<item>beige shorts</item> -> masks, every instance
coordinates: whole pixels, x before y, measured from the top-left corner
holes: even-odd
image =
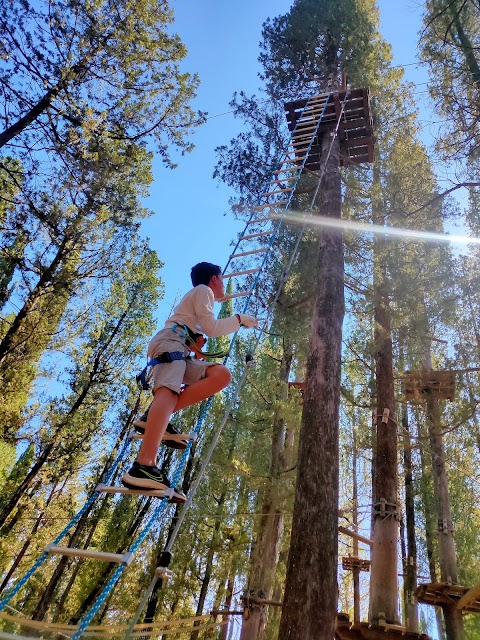
[[[185,360],[177,360],[170,363],[161,363],[154,366],[152,374],[153,386],[154,391],[160,387],[166,387],[180,395],[182,384],[191,385],[206,377],[206,369],[217,364],[198,360],[193,358]],[[185,339],[175,332],[170,328],[163,329],[154,336],[148,346],[147,354],[149,359],[156,357],[165,352],[176,352],[183,351],[186,357],[190,355],[190,350],[185,344]]]

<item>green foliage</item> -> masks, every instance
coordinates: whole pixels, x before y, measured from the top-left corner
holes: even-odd
[[[296,0],[287,14],[265,22],[262,34],[260,61],[264,70],[261,77],[265,80],[268,91],[277,98],[286,98],[295,99],[303,91],[310,93],[312,84],[325,88],[330,77],[335,87],[338,82],[339,71],[345,70],[352,81],[356,83],[362,82],[363,69],[367,60],[372,57],[372,42],[375,36],[375,29],[378,22],[378,13],[374,0],[345,0],[339,3],[335,0]]]
[[[480,141],[478,92],[480,85],[480,61],[478,53],[480,41],[480,17],[478,3],[474,0],[429,0],[425,2],[424,29],[421,35],[421,47],[422,57],[429,65],[432,82],[429,87],[430,94],[435,104],[437,111],[444,121],[438,141],[438,148],[444,157],[463,156],[478,156]]]
[[[100,136],[110,140],[136,141],[150,136],[155,140],[158,151],[166,164],[172,166],[168,148],[173,145],[184,152],[192,149],[185,136],[199,119],[188,105],[198,84],[197,76],[180,72],[179,64],[186,55],[186,50],[179,37],[169,31],[174,15],[168,3],[151,0],[86,2],[82,0],[66,3],[61,0],[32,4],[3,0],[1,7],[2,57],[4,64],[1,77],[3,87],[2,102],[9,107],[2,110],[5,130],[1,140],[3,145],[13,137],[25,144],[39,135],[56,139],[58,149],[74,148],[79,153],[92,137]],[[29,88],[28,96],[23,94],[22,86]]]

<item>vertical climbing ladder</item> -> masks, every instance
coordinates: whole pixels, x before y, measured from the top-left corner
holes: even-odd
[[[77,632],[72,636],[72,640],[79,639],[104,602],[126,567],[130,564],[137,549],[141,545],[151,528],[166,511],[173,491],[134,490],[108,486],[117,467],[125,461],[131,441],[125,443],[103,482],[98,485],[93,495],[53,542],[45,547],[44,551],[32,567],[0,600],[1,612],[47,558],[52,555],[59,555],[93,559],[118,565],[94,604],[81,620]],[[232,297],[237,298],[246,297],[242,312],[247,312],[258,287],[260,277],[266,268],[268,258],[278,237],[284,216],[290,206],[295,190],[314,142],[332,94],[320,94],[312,97],[307,101],[297,120],[289,142],[277,166],[268,180],[263,191],[238,239],[224,270],[224,277],[235,278],[236,290]],[[161,499],[145,526],[128,550],[122,554],[86,549],[78,549],[58,544],[100,496],[114,493],[157,497]],[[188,459],[191,443],[190,441],[173,475],[172,488],[179,482]],[[195,428],[197,433],[210,406],[210,398]],[[188,507],[191,500],[190,495],[184,508]],[[263,306],[257,300],[257,306]]]

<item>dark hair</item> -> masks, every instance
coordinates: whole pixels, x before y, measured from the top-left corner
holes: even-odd
[[[192,285],[195,287],[201,284],[209,285],[208,284],[213,276],[217,276],[221,274],[221,268],[218,266],[208,262],[201,262],[193,266],[191,270],[191,275]]]

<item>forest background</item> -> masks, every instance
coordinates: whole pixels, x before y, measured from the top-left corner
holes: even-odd
[[[124,3],[130,18],[121,22],[122,37],[111,38],[109,18],[98,4],[75,2],[68,6],[86,21],[89,36],[75,39],[79,60],[46,95],[48,117],[23,121],[4,144],[15,152],[1,164],[4,183],[1,296],[3,308],[0,351],[2,451],[2,588],[27,567],[91,492],[95,482],[111,462],[113,445],[118,445],[149,398],[139,397],[132,378],[144,358],[145,343],[188,282],[189,266],[205,258],[224,265],[239,224],[228,212],[230,196],[252,201],[265,166],[258,165],[258,182],[244,171],[245,155],[233,171],[229,159],[246,141],[228,141],[237,134],[269,136],[255,126],[256,112],[227,105],[234,91],[256,91],[258,43],[264,19],[290,9],[269,1],[242,12],[241,21],[230,6],[176,6],[177,20],[169,25],[165,4]],[[245,588],[279,599],[285,576],[293,486],[302,397],[287,388],[288,379],[304,377],[309,313],[302,310],[311,281],[300,269],[294,272],[282,303],[295,311],[277,315],[272,335],[259,353],[258,365],[230,419],[218,452],[178,544],[176,578],[170,591],[152,593],[143,619],[196,614],[234,599]],[[391,287],[395,366],[400,370],[426,365],[442,368],[477,365],[476,252],[470,251],[467,261],[457,260],[446,247],[394,243],[387,261],[384,250],[367,238],[348,241],[348,320],[346,324],[341,432],[341,505],[346,521],[369,533],[371,504],[373,363],[371,287],[378,286],[379,273],[369,267],[371,257],[387,265],[381,285]],[[465,140],[449,139],[456,154],[447,165],[443,134],[459,112],[443,103],[444,114],[421,107],[419,122],[413,112],[433,89],[415,52],[424,4],[379,2],[382,37],[397,44],[385,67],[357,60],[352,74],[373,87],[379,121],[378,154],[384,163],[381,174],[346,173],[344,212],[348,218],[367,210],[386,222],[376,199],[380,188],[393,223],[442,230],[459,226],[474,234],[479,231],[475,191],[424,206],[440,192],[477,175],[475,126]],[[461,583],[478,584],[478,475],[475,468],[480,443],[476,413],[478,386],[475,376],[461,375],[456,405],[441,405]],[[62,560],[56,568],[50,563],[15,599],[15,607],[36,620],[79,621],[108,579],[109,569]],[[432,531],[436,517],[429,458],[422,445],[431,417],[417,407],[408,413],[400,402],[397,420],[415,425],[413,461],[400,460],[400,492],[406,503],[413,470],[418,536],[418,575],[434,580],[443,561]],[[24,3],[3,13],[2,76],[6,121],[14,122],[19,88],[14,75],[31,74],[22,108],[34,103],[35,90],[42,91],[42,73],[58,71],[41,47],[50,43],[41,29],[22,41],[39,65],[29,66],[15,50],[14,32],[28,22],[30,8]],[[152,501],[121,498],[95,506],[76,526],[70,542],[118,551],[126,547],[152,509]],[[122,621],[131,616],[165,543],[168,529],[160,523],[150,531],[145,548],[97,615],[99,621]],[[206,437],[189,463],[183,487],[189,489],[210,430],[230,398],[228,392],[216,400],[206,422]],[[444,635],[443,621],[431,609],[421,608],[420,627],[434,635]],[[64,22],[60,11],[51,18],[59,52],[76,27]],[[279,614],[263,615],[257,626],[258,637],[276,637]],[[340,589],[341,609],[352,610],[351,577],[343,571]],[[279,514],[276,532],[264,527],[263,508]],[[252,540],[275,548],[269,568]],[[112,89],[97,96],[93,78],[112,78]],[[237,380],[247,344],[243,340],[231,367]],[[366,616],[369,586],[364,580],[360,588],[362,616]],[[186,411],[178,425],[188,430],[198,414]],[[284,77],[271,89],[281,107]],[[371,0],[361,0],[367,22],[374,14]],[[304,265],[312,258],[311,236],[304,243]],[[162,451],[162,463],[170,470],[174,463],[171,453]],[[132,65],[141,50],[148,69]],[[263,291],[269,293],[276,276],[276,264]],[[154,118],[166,98],[172,100],[158,121]],[[139,90],[132,100],[119,81]],[[238,621],[228,629],[231,639],[239,634]],[[402,64],[413,85],[402,84]],[[398,600],[408,619],[408,597]],[[228,188],[211,178],[213,168]],[[345,554],[356,550],[342,538]],[[468,626],[475,632],[479,623],[469,617]],[[232,118],[235,107],[247,122]],[[408,554],[402,546],[397,552],[403,561]],[[62,95],[61,107],[54,103],[58,90]],[[173,32],[186,42],[187,54]],[[296,206],[306,205],[301,192]],[[440,55],[424,48],[423,55]]]

